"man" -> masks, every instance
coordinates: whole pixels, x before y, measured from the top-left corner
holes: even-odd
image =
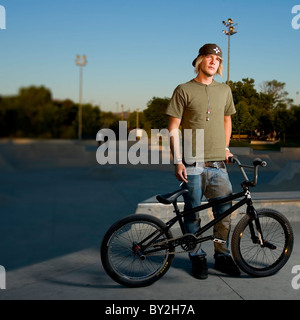
[[[166,111],[169,116],[169,132],[177,132],[181,124],[184,135],[185,129],[192,129],[193,135],[193,155],[195,151],[195,129],[204,129],[204,159],[200,161],[182,156],[179,152],[178,139],[176,135],[171,137],[171,150],[174,158],[175,174],[178,180],[183,182],[182,188],[188,189],[190,193],[184,194],[185,209],[200,206],[203,194],[209,201],[227,196],[232,193],[232,188],[224,161],[228,163],[228,157],[232,156],[229,149],[230,138],[232,131],[231,115],[235,113],[235,109],[230,87],[215,81],[213,77],[217,74],[222,75],[223,68],[222,50],[215,44],[206,44],[200,48],[197,58],[191,63],[195,68],[196,78],[186,83],[179,85],[175,90]],[[240,271],[231,257],[228,248],[228,239],[230,228],[230,215],[214,226],[214,236],[225,240],[227,244],[214,243],[215,251],[215,268],[220,271],[232,275],[239,275]],[[208,271],[206,259],[206,254],[199,245],[194,251],[189,253],[193,268],[193,275],[199,279],[207,279]],[[185,217],[184,224],[188,233],[195,233],[199,228],[200,224],[199,213]],[[215,218],[231,207],[231,203],[226,203],[213,208]]]

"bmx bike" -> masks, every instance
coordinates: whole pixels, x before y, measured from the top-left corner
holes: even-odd
[[[246,204],[246,213],[236,225],[231,238],[231,252],[234,260],[240,269],[249,275],[255,277],[264,277],[273,275],[281,269],[287,262],[292,252],[294,239],[292,227],[286,217],[276,210],[264,208],[255,210],[249,189],[257,185],[258,171],[258,166],[265,167],[267,163],[258,158],[254,159],[253,166],[241,164],[237,157],[232,157],[231,161],[239,166],[244,179],[241,185],[242,191],[228,196],[218,200],[214,200],[191,209],[180,211],[177,202],[178,198],[189,190],[183,189],[163,195],[157,195],[156,199],[161,203],[167,205],[173,204],[175,216],[166,223],[154,216],[143,214],[134,214],[121,219],[112,225],[105,234],[100,248],[100,254],[103,266],[107,274],[116,282],[127,287],[141,287],[150,285],[161,278],[169,269],[175,256],[177,247],[181,247],[182,252],[192,252],[198,244],[207,241],[226,243],[224,239],[203,235],[207,230],[242,206]],[[186,232],[184,225],[183,218],[188,215],[224,203],[240,198],[241,199],[221,215],[200,228],[193,234]],[[178,221],[181,232],[180,236],[174,237],[170,229]],[[249,179],[244,169],[253,169],[253,180]]]

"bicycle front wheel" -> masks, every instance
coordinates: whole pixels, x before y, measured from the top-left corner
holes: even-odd
[[[174,248],[171,244],[160,251],[151,254],[147,254],[147,250],[142,253],[138,244],[144,240],[143,245],[149,243],[157,237],[162,230],[166,227],[165,223],[153,216],[140,214],[134,214],[118,221],[108,230],[103,239],[100,251],[103,266],[108,275],[114,280],[122,285],[129,287],[139,287],[151,285],[165,274],[168,270],[174,258]],[[173,237],[169,229],[158,238],[154,243],[161,243]]]
[[[255,277],[263,277],[272,275],[279,271],[287,262],[292,252],[293,246],[293,232],[290,223],[283,215],[276,211],[271,209],[258,209],[257,211],[265,244],[262,247],[259,242],[259,235],[257,232],[254,219],[248,215],[242,218],[236,226],[233,233],[231,247],[234,260],[241,269],[248,274]],[[254,234],[250,232],[254,229]]]

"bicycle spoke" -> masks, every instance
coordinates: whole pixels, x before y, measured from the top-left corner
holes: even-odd
[[[149,222],[131,222],[113,234],[109,243],[109,256],[110,262],[114,267],[114,268],[119,275],[133,279],[143,279],[151,276],[159,270],[160,270],[165,263],[168,257],[168,252],[165,248],[160,256],[146,256],[145,260],[140,259],[140,257],[133,252],[133,244],[137,243],[150,236],[153,232],[157,230],[157,227]],[[166,239],[166,237],[160,236],[162,241]],[[151,242],[151,239],[147,240]]]
[[[278,261],[283,253],[286,246],[286,239],[284,231],[282,225],[276,220],[272,218],[268,217],[260,217],[260,223],[264,240],[271,244],[275,248],[266,246],[262,247],[257,243],[253,243],[249,226],[247,226],[243,232],[240,237],[240,250],[244,260],[248,265],[255,269],[268,269],[273,267]]]

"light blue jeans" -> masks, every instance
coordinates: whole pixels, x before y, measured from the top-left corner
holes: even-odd
[[[230,182],[226,168],[208,168],[200,166],[198,167],[193,167],[187,166],[188,183],[184,183],[182,186],[183,189],[188,189],[190,193],[184,194],[185,210],[193,208],[201,205],[203,194],[209,202],[210,201],[224,197],[232,194],[232,186]],[[231,221],[230,215],[229,215],[214,226],[213,232],[214,236],[225,240],[227,244],[214,243],[215,256],[222,255],[228,255],[230,252],[228,248],[229,242],[229,236]],[[199,212],[195,212],[197,213],[186,216],[184,220],[184,223],[187,233],[195,233],[200,228],[201,219],[199,216]],[[219,205],[212,208],[214,217],[216,218],[227,210],[232,206],[232,201]],[[204,256],[207,254],[201,249],[200,243],[195,250],[189,254],[193,256],[199,255]]]

